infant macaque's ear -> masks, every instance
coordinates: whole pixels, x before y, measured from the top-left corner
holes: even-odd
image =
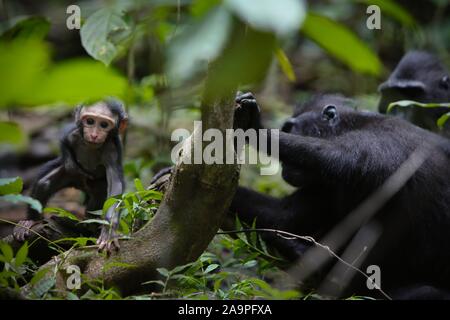
[[[121,135],[126,131],[128,124],[128,115],[124,115],[126,116],[120,121],[119,126],[119,132]]]

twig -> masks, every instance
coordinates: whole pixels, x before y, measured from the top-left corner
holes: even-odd
[[[386,293],[376,284],[372,278],[371,278],[365,273],[360,269],[351,264],[344,260],[340,257],[327,246],[320,243],[316,241],[313,237],[309,236],[303,236],[295,234],[281,230],[265,228],[254,228],[252,229],[247,229],[227,231],[221,231],[216,234],[232,234],[239,233],[262,232],[269,232],[274,233],[279,236],[285,239],[298,239],[306,241],[315,245],[316,246],[326,250],[329,254],[348,267],[359,273],[372,283],[376,289],[378,289],[387,299],[392,300],[392,298]]]

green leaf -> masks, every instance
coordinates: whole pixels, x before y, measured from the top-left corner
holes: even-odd
[[[208,80],[205,91],[205,99],[212,97],[216,98],[224,95],[239,86],[252,85],[259,83],[265,78],[268,69],[273,59],[273,53],[276,46],[276,37],[272,34],[255,30],[249,27],[245,28],[237,21],[238,25],[233,30],[235,31],[223,52],[212,64],[213,65],[208,74]]]
[[[276,57],[281,68],[281,69],[286,76],[289,80],[289,81],[293,82],[297,79],[296,78],[293,68],[288,58],[285,53],[281,48],[277,48],[275,52]]]
[[[412,27],[416,25],[416,22],[413,16],[406,10],[403,7],[391,0],[354,0],[355,2],[359,2],[368,5],[376,5],[380,7],[382,14],[388,15],[397,20],[404,25],[408,27]]]
[[[170,271],[170,274],[175,274],[180,272],[187,268],[192,266],[195,262],[191,263],[189,263],[184,265],[178,266],[174,268]]]
[[[387,113],[388,113],[393,110],[392,109],[396,107],[407,108],[411,107],[430,108],[449,108],[450,110],[450,103],[421,103],[416,101],[408,100],[399,100],[401,101],[396,101],[389,104],[387,109]]]
[[[66,295],[66,299],[69,300],[79,300],[79,297],[75,294],[71,292],[67,292]]]
[[[109,65],[119,52],[118,46],[124,38],[130,35],[131,29],[122,17],[122,14],[112,8],[103,8],[91,15],[85,22],[80,31],[82,45],[89,54],[94,58],[102,62],[106,65]]]
[[[15,103],[22,101],[24,95],[32,95],[37,93],[33,87],[36,82],[39,81],[42,74],[42,70],[48,65],[49,60],[48,47],[43,43],[39,41],[29,41],[0,42],[0,107],[7,107]]]
[[[88,220],[84,220],[78,223],[83,224],[96,224],[105,225],[109,225],[109,222],[105,220],[101,219],[86,219]]]
[[[446,108],[450,109],[450,103],[422,103],[414,101],[408,100],[400,100],[402,101],[397,101],[389,104],[387,109],[387,113],[391,112],[394,108],[398,107],[403,108],[417,107],[424,108]],[[450,112],[447,113],[442,115],[437,121],[437,126],[442,130],[446,122],[450,116]]]
[[[78,246],[82,247],[86,246],[88,242],[92,242],[94,244],[96,243],[97,239],[92,237],[78,237],[72,238],[74,237],[67,237],[69,238],[64,238],[53,241],[52,243],[69,242],[73,242],[77,244]]]
[[[125,221],[121,219],[119,223],[119,225],[123,234],[127,234],[127,235],[131,233],[130,227],[128,225]]]
[[[163,195],[161,192],[153,190],[146,190],[142,191],[139,191],[135,193],[140,196],[144,201],[147,201],[151,199],[157,200],[161,200],[163,196]]]
[[[44,278],[39,281],[33,286],[32,293],[39,298],[44,296],[56,283],[56,279],[53,277],[47,277],[49,278]]]
[[[31,105],[36,105],[48,103],[63,102],[71,104],[79,103],[81,101],[94,101],[109,96],[123,97],[127,88],[127,80],[121,75],[112,69],[106,67],[100,63],[95,61],[84,59],[73,59],[55,65],[46,72],[46,76],[36,83],[31,94],[23,98],[24,103]]]
[[[103,211],[101,210],[97,210],[93,211],[86,211],[91,215],[97,216],[101,217],[103,215]]]
[[[217,264],[209,264],[211,265],[207,265],[209,266],[205,269],[204,274],[210,273],[212,271],[218,268],[220,266]]]
[[[168,56],[167,69],[168,76],[172,85],[178,85],[178,83],[188,79],[200,70],[206,70],[207,63],[218,56],[227,41],[231,25],[231,17],[228,11],[221,6],[212,10],[202,19],[198,22],[187,26],[180,34],[173,39],[169,46],[167,56]]]
[[[20,193],[22,190],[23,186],[23,182],[21,178],[19,177],[16,177],[12,178],[0,178],[0,195],[13,194]]]
[[[50,22],[44,17],[35,16],[29,17],[24,17],[22,16],[15,19],[10,23],[8,28],[0,31],[0,40],[5,41],[10,41],[14,39],[43,39],[47,35],[50,28]]]
[[[10,194],[6,195],[0,196],[0,200],[6,201],[14,203],[27,203],[32,208],[38,212],[42,212],[42,206],[40,202],[39,201],[27,196],[24,196],[20,194]]]
[[[18,267],[22,266],[24,262],[25,262],[28,255],[28,244],[26,241],[20,248],[17,252],[15,259],[15,263],[16,267]]]
[[[45,267],[47,268],[40,269],[36,272],[30,282],[31,285],[33,285],[37,283],[42,279],[43,279],[46,274],[50,271],[50,267]]]
[[[137,177],[134,181],[135,186],[137,191],[145,191],[145,190],[140,179],[138,178]]]
[[[67,218],[76,221],[80,221],[80,219],[70,212],[61,208],[50,207],[46,207],[43,211],[45,213],[54,213],[58,215],[56,216]]]
[[[0,122],[0,144],[10,144],[18,146],[22,146],[26,144],[27,140],[27,136],[24,133],[21,128],[17,123],[11,122]]]
[[[115,204],[121,200],[119,200],[113,197],[109,198],[105,201],[105,202],[103,206],[103,212],[105,212],[111,207]]]
[[[110,68],[105,67],[102,63],[86,59],[72,59],[49,67],[49,49],[42,41],[29,41],[17,41],[6,43],[0,42],[0,107],[9,107],[13,105],[34,105],[51,104],[57,102],[62,102],[70,104],[101,99],[108,96],[124,97],[128,84],[125,78]]]
[[[447,121],[450,117],[450,112],[449,112],[445,114],[440,117],[437,122],[438,127],[442,129]]]
[[[2,253],[4,257],[7,262],[11,262],[14,257],[14,254],[12,249],[10,245],[4,242],[0,242],[0,250]]]
[[[258,236],[257,232],[251,232],[249,236],[250,236],[250,243],[251,243],[253,247],[254,245],[256,248],[258,240]],[[256,229],[256,218],[255,218],[252,223],[251,229]]]
[[[205,14],[214,7],[220,4],[221,0],[193,0],[191,5],[190,8],[190,13],[194,16],[199,17],[204,15]]]
[[[313,13],[308,13],[302,28],[303,34],[315,42],[333,56],[357,72],[379,76],[382,69],[382,65],[380,61],[370,48],[363,43],[352,31],[343,25],[326,17]]]
[[[306,7],[304,1],[300,0],[225,0],[225,5],[235,12],[244,22],[259,30],[273,32],[280,35],[286,34],[290,32],[294,32],[298,30],[305,17]]]
[[[141,284],[143,285],[148,284],[158,284],[162,286],[163,287],[165,287],[165,283],[163,281],[159,280],[150,280],[152,281],[148,281]]]
[[[163,276],[167,278],[168,276],[169,278],[169,271],[165,268],[157,268],[156,270]]]
[[[246,261],[248,262],[244,263],[242,267],[245,268],[251,268],[257,265],[259,263],[255,260],[249,260],[251,261]]]

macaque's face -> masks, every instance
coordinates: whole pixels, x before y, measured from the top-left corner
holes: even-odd
[[[101,102],[88,107],[83,107],[80,113],[80,119],[82,123],[83,127],[83,133],[84,139],[88,142],[92,144],[103,144],[108,136],[109,132],[114,128],[116,124],[117,118],[109,109],[105,104]]]

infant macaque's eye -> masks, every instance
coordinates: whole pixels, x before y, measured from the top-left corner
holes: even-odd
[[[107,129],[109,127],[109,123],[105,121],[103,121],[100,123],[100,127],[104,129]]]
[[[95,124],[95,120],[92,118],[87,118],[86,120],[86,124],[89,125],[94,125]]]

